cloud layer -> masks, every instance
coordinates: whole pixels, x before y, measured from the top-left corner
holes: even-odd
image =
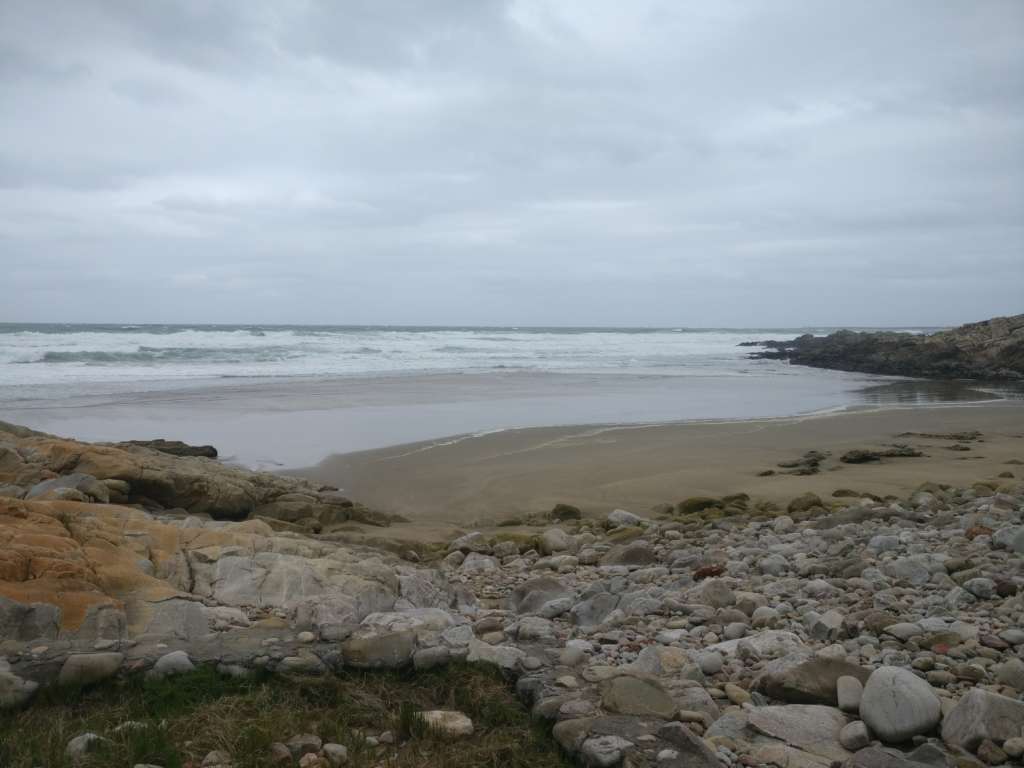
[[[8,0],[0,5],[0,264],[5,288],[0,320],[729,326],[950,324],[1024,310],[1024,6],[1017,0],[869,2],[708,0],[702,3],[595,0],[326,0],[142,3],[131,0]]]

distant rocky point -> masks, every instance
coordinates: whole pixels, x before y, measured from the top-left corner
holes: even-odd
[[[806,334],[788,341],[771,340],[746,342],[740,346],[764,347],[764,351],[753,353],[752,358],[789,360],[793,364],[848,371],[925,378],[958,379],[979,379],[995,381],[1024,381],[1024,313],[1015,316],[997,318],[927,335],[895,332],[858,332],[843,330],[821,337]]]

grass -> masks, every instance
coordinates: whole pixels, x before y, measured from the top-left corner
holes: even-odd
[[[261,675],[244,680],[222,676],[211,667],[165,680],[147,680],[139,675],[81,690],[47,688],[25,711],[0,713],[0,766],[7,768],[63,768],[72,765],[64,752],[68,741],[83,732],[94,732],[105,739],[100,749],[91,754],[82,768],[128,768],[142,762],[169,768],[197,768],[208,751],[223,750],[232,756],[235,768],[270,766],[269,746],[304,732],[347,746],[352,768],[566,768],[570,764],[560,753],[548,730],[533,722],[500,672],[490,667],[462,664],[427,672],[347,672],[322,678],[295,678]],[[448,741],[427,729],[414,713],[424,709],[455,709],[468,714],[475,724],[475,733],[465,740]],[[395,746],[368,747],[361,734],[373,737],[389,730],[396,735]]]

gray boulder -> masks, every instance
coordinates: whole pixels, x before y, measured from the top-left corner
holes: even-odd
[[[953,708],[944,719],[941,732],[942,738],[948,745],[974,751],[986,739],[999,743],[1020,735],[1024,729],[1024,702],[1016,700],[978,688],[972,688]]]
[[[606,710],[618,714],[629,715],[652,716],[667,719],[671,718],[679,708],[661,686],[653,681],[627,675],[621,675],[606,681],[602,686],[602,705]]]
[[[861,718],[878,738],[887,744],[897,744],[905,742],[917,735],[927,734],[938,725],[941,715],[940,702],[929,684],[907,669],[891,666],[883,666],[873,672],[865,685],[861,700],[860,713]]]
[[[11,672],[7,661],[0,661],[0,710],[20,708],[28,703],[38,688],[38,683],[23,679]]]
[[[410,663],[416,647],[416,636],[414,630],[408,629],[381,633],[371,629],[361,629],[342,644],[343,657],[346,665],[358,668],[398,668]]]
[[[161,656],[156,662],[153,667],[147,674],[150,678],[161,678],[185,673],[193,671],[195,668],[188,654],[185,651],[179,650]]]

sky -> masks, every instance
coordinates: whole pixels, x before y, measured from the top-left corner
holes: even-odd
[[[706,326],[949,325],[1024,311],[1024,3],[1019,0],[706,0],[429,0],[0,0],[0,321]]]

